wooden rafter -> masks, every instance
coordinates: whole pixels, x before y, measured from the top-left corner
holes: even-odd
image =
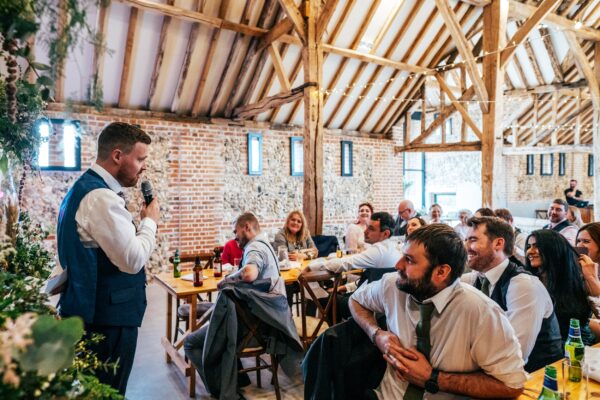
[[[473,5],[475,6],[482,7],[486,6],[491,3],[491,0],[459,0],[467,4]]]
[[[54,84],[54,100],[57,102],[64,102],[64,62],[60,62],[56,67],[56,78]],[[67,3],[66,0],[60,0],[59,2],[58,27],[58,32],[62,31],[67,24],[67,19],[68,17],[66,7]]]
[[[543,20],[545,22],[555,26],[564,30],[568,30],[573,32],[580,38],[595,41],[600,41],[600,31],[585,26],[576,28],[576,24],[577,22],[550,12]],[[527,18],[535,12],[536,7],[523,3],[521,3],[515,0],[510,0],[509,15],[510,18],[519,19],[523,19]]]
[[[540,34],[542,37],[542,41],[543,43],[551,63],[555,78],[554,81],[558,81],[560,82],[564,81],[564,77],[563,72],[561,68],[560,63],[557,58],[556,52],[550,36],[550,31],[546,28],[540,28]]]
[[[470,44],[466,38],[461,26],[456,15],[449,5],[447,0],[435,0],[438,9],[452,37],[461,56],[475,88],[481,110],[486,114],[488,110],[488,95],[478,67],[475,60],[472,56],[472,49]]]
[[[102,41],[94,44],[94,50],[92,66],[92,73],[89,94],[91,100],[102,92],[101,85],[103,84],[104,66],[104,45],[108,24],[108,20],[111,4],[101,4],[99,8],[97,23],[97,30],[99,34],[98,40]]]
[[[291,89],[290,83],[283,67],[282,60],[279,52],[275,45],[271,44],[268,49],[274,66],[277,77],[279,81],[280,85],[284,91],[289,92]]]
[[[318,27],[317,36],[318,40],[321,40],[333,15],[339,1],[340,0],[328,0],[323,7],[318,23]]]
[[[316,83],[306,83],[306,84],[288,91],[272,96],[263,99],[256,103],[239,107],[234,110],[233,116],[236,118],[246,119],[262,113],[268,110],[296,100],[304,96],[304,89],[311,86],[316,86]]]
[[[263,36],[257,46],[256,53],[260,52],[268,47],[276,40],[283,35],[288,33],[293,26],[293,22],[287,16],[280,21]]]
[[[572,91],[587,86],[587,81],[584,79],[574,82],[560,82],[523,89],[506,90],[504,93],[505,96],[525,96],[529,94],[537,94],[557,92]]]
[[[438,144],[411,144],[403,146],[398,146],[394,147],[395,153],[414,152],[437,152],[460,151],[481,151],[481,142],[454,142],[450,143],[446,143],[443,147]]]
[[[129,104],[128,105],[131,89],[130,68],[135,54],[136,34],[139,10],[136,8],[132,7],[130,15],[125,47],[124,58],[119,91],[118,104],[118,108],[127,108]]]
[[[264,98],[269,93],[272,86],[275,80],[270,78],[273,74],[275,70],[274,66],[271,62],[270,68],[267,73],[264,82],[263,86],[259,92],[257,99]],[[298,63],[296,64],[289,80],[290,82],[294,82],[302,66],[302,58],[301,53],[298,57]],[[290,47],[284,44],[280,53],[283,60]],[[275,108],[268,117],[267,120],[273,121],[274,117],[281,108]],[[301,101],[297,101],[297,102],[293,104],[297,104]]]
[[[545,82],[541,69],[530,42],[527,41],[523,43],[523,47],[526,53],[535,74],[538,85],[542,85],[546,83]]]
[[[481,141],[482,134],[478,126],[473,120],[469,114],[469,113],[463,106],[456,98],[450,89],[447,85],[445,81],[438,73],[434,75],[438,82],[440,86],[441,92],[445,93],[448,97],[451,102],[455,107],[461,115],[463,119],[463,123],[466,123]],[[442,123],[442,128],[444,125]]]
[[[545,154],[568,153],[592,153],[592,145],[556,145],[554,146],[520,146],[515,148],[511,147],[504,147],[501,153],[505,156],[523,155],[534,154]]]
[[[149,92],[147,104],[147,108],[150,109],[155,108],[151,106],[156,102],[155,96],[157,85],[159,81],[159,76],[161,69],[167,44],[167,35],[172,19],[170,16],[164,16],[161,26],[161,30],[159,38],[159,49],[156,55],[153,71],[151,76]],[[174,0],[167,0],[166,4],[171,6],[174,5]]]
[[[296,5],[293,0],[278,0],[280,5],[286,14],[293,24],[295,30],[298,35],[303,43],[306,43],[305,30],[305,25],[304,18],[302,14]]]
[[[515,52],[517,47],[525,41],[529,35],[539,24],[543,19],[557,7],[562,0],[543,0],[541,4],[536,8],[534,13],[523,23],[508,42],[508,44],[506,48],[502,50],[501,57],[501,61],[502,65],[505,65]]]
[[[600,88],[594,71],[590,65],[587,56],[582,48],[573,32],[565,31],[564,33],[574,58],[576,66],[579,72],[588,82],[590,92],[595,109],[600,110]]]

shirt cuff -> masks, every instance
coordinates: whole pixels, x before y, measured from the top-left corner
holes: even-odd
[[[146,228],[150,229],[153,233],[155,235],[157,230],[157,226],[156,222],[152,219],[148,217],[145,218],[140,222],[139,230]]]

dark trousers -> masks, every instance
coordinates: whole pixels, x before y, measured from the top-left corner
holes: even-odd
[[[86,333],[85,338],[89,339],[92,334],[101,334],[105,338],[97,344],[91,344],[89,350],[97,354],[99,360],[103,362],[118,363],[116,371],[112,369],[102,370],[97,370],[96,375],[100,382],[109,385],[119,391],[120,394],[125,395],[128,380],[133,364],[136,349],[138,332],[138,327],[103,326],[99,325],[86,324],[85,329]]]

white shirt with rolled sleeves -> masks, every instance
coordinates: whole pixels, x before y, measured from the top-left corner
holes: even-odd
[[[431,343],[430,364],[442,372],[457,373],[467,373],[481,371],[497,379],[512,388],[522,388],[527,379],[519,343],[512,327],[503,312],[497,304],[470,285],[462,283],[458,280],[426,301],[434,303],[435,308],[431,321],[430,339]],[[385,314],[389,331],[396,335],[404,347],[416,348],[416,326],[420,319],[418,303],[409,295],[396,287],[397,274],[386,274],[378,281],[362,286],[353,294],[352,299],[371,311]],[[380,399],[402,399],[408,384],[398,379],[394,373],[393,368],[389,365],[376,392]],[[458,399],[464,396],[441,392],[434,394],[425,392],[424,399]]]
[[[148,261],[155,246],[157,225],[151,218],[144,218],[136,229],[131,214],[125,207],[125,201],[117,193],[122,192],[122,187],[114,177],[99,165],[93,164],[91,168],[94,172],[98,173],[107,184],[110,189],[96,189],[85,195],[80,204],[75,217],[79,236],[84,246],[90,248],[101,248],[106,254],[109,259],[120,271],[131,274],[136,274],[142,269]]]
[[[506,302],[507,308],[506,315],[515,331],[521,347],[525,363],[534,347],[544,319],[549,317],[555,308],[548,292],[542,283],[537,277],[527,274],[519,274],[511,279],[506,295]],[[496,285],[509,263],[508,258],[502,263],[483,274],[490,282],[490,294],[492,293]],[[461,277],[462,281],[471,285],[475,285],[476,281],[482,274],[474,271],[465,274]]]
[[[564,237],[565,237],[571,246],[575,246],[576,237],[578,232],[578,228],[574,225],[570,225],[557,232],[559,233]],[[555,226],[563,222],[565,220],[562,220],[555,224],[553,223],[548,224],[550,225],[549,229],[553,229],[554,227]]]

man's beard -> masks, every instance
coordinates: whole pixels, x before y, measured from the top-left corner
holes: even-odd
[[[422,301],[431,297],[437,293],[437,288],[431,283],[431,279],[434,267],[431,265],[422,278],[414,280],[407,278],[402,271],[398,271],[399,276],[396,281],[396,285],[398,289],[412,296],[419,301]],[[401,277],[405,282],[400,282]]]
[[[491,252],[487,254],[481,254],[481,253],[477,255],[475,261],[474,259],[474,263],[471,263],[471,261],[468,261],[468,265],[472,270],[479,271],[485,270],[487,268],[493,266],[492,263],[494,259],[493,253],[492,255]]]

